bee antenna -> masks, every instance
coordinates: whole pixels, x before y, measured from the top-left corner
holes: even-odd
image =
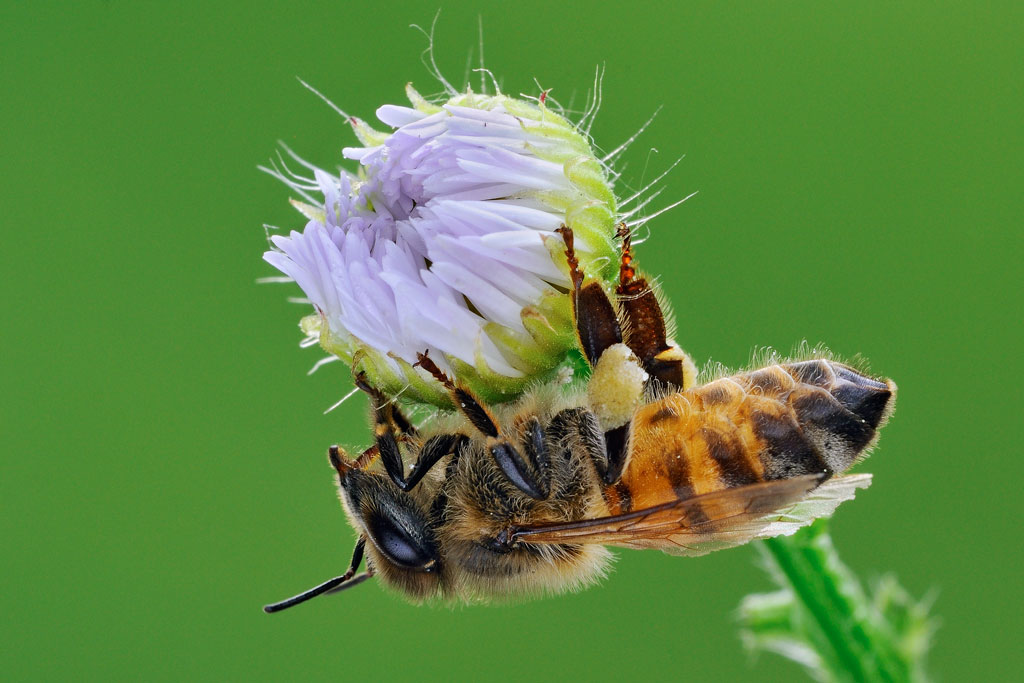
[[[263,609],[267,614],[281,611],[299,604],[319,595],[342,591],[363,582],[373,575],[369,572],[365,572],[356,576],[343,575],[331,579],[302,593],[282,601],[264,606]]]
[[[343,575],[335,577],[297,595],[279,602],[270,604],[263,607],[264,613],[275,613],[302,603],[320,595],[338,592],[345,590],[361,583],[373,575],[372,569],[358,575],[354,574],[362,561],[365,540],[361,537],[355,547],[350,567]]]

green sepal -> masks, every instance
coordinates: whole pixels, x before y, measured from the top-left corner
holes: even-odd
[[[574,381],[584,382],[590,378],[593,370],[582,351],[577,348],[573,348],[567,353],[566,364],[572,369],[573,373]]]
[[[378,131],[361,119],[354,117],[350,117],[349,121],[357,138],[364,146],[371,147],[378,146],[384,143],[390,135],[390,133]]]
[[[416,110],[426,114],[433,114],[442,111],[442,107],[438,105],[430,103],[413,87],[412,83],[408,83],[405,88],[407,98]]]
[[[558,117],[558,122],[523,123],[523,127],[531,134],[561,143],[556,145],[543,147],[527,143],[528,147],[541,159],[558,163],[564,163],[569,159],[575,156],[587,156],[593,159],[593,153],[591,148],[584,138],[571,128],[569,123]]]
[[[319,314],[311,314],[301,318],[299,322],[299,327],[305,336],[310,337],[321,337],[321,344],[323,343],[322,336],[323,323],[322,318]],[[325,350],[331,351],[325,347]]]
[[[612,214],[615,210],[615,198],[606,178],[604,170],[599,162],[592,156],[578,156],[566,161],[563,166],[565,174],[573,184],[589,197],[606,205]]]
[[[567,212],[566,223],[578,239],[582,239],[590,249],[586,252],[577,248],[577,255],[588,276],[610,282],[617,276],[619,265],[619,253],[615,235],[616,216],[609,206],[601,202],[592,201],[575,205]]]
[[[436,407],[451,408],[452,404],[446,390],[438,383],[432,379],[427,379],[410,364],[402,359],[394,358],[401,369],[406,383],[398,389],[409,387],[401,394],[410,398],[417,398]]]
[[[576,344],[576,336],[570,300],[568,294],[555,291],[544,293],[538,305],[525,307],[520,315],[523,324],[536,342],[548,353],[560,354]]]
[[[498,323],[490,322],[484,325],[484,331],[499,348],[503,356],[512,367],[526,375],[532,375],[547,369],[556,362],[558,358],[550,359],[548,354],[537,342],[532,335],[516,331]]]
[[[518,398],[525,387],[534,378],[528,377],[521,377],[513,378],[493,372],[487,365],[482,356],[478,355],[476,364],[472,366],[458,359],[448,358],[450,363],[459,381],[485,402],[490,403],[504,403]]]
[[[308,219],[318,222],[322,224],[326,222],[326,213],[324,209],[295,199],[289,199],[289,203],[298,211]]]

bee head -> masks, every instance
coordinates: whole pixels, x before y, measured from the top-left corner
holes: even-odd
[[[343,505],[352,524],[364,539],[370,567],[387,583],[398,588],[415,599],[425,599],[437,593],[440,587],[442,565],[439,544],[434,526],[430,522],[428,511],[415,496],[398,489],[386,475],[354,467],[336,467],[339,473],[339,486]]]

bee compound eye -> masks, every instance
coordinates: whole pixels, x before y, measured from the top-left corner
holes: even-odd
[[[402,568],[427,572],[435,570],[439,558],[437,546],[428,536],[426,524],[415,515],[405,510],[392,510],[374,512],[366,520],[368,534],[376,547],[387,559]]]

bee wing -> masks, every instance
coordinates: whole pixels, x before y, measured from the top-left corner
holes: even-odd
[[[870,473],[833,478],[821,485],[822,475],[809,475],[736,487],[614,516],[568,523],[517,528],[513,534],[514,540],[540,544],[600,544],[631,548],[656,549],[679,555],[700,555],[720,549],[740,545],[755,539],[790,534],[819,517],[830,515],[841,502],[853,498],[856,489],[867,487],[872,479]]]

